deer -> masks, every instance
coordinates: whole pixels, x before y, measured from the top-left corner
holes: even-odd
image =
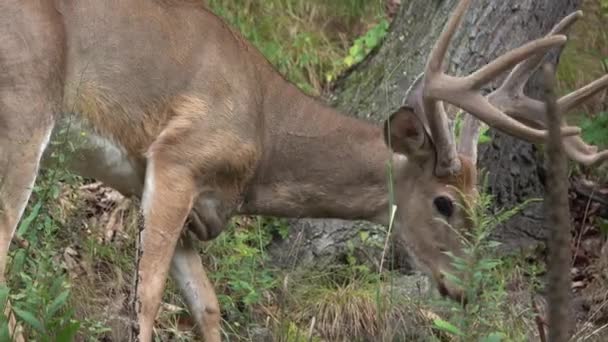
[[[70,125],[89,134],[71,167],[83,176],[97,178],[128,196],[140,197],[144,224],[139,239],[141,253],[137,269],[134,333],[140,341],[152,341],[154,321],[168,274],[174,278],[205,341],[221,341],[220,306],[196,248],[196,240],[211,240],[220,234],[230,217],[237,215],[256,215],[364,220],[385,225],[394,217],[392,235],[396,245],[413,256],[418,267],[430,275],[441,295],[462,301],[465,293],[444,274],[455,273],[448,252],[461,257],[464,244],[455,232],[472,228],[466,209],[476,197],[476,120],[521,139],[541,144],[547,135],[544,103],[525,96],[522,89],[548,51],[564,45],[567,39],[564,32],[582,13],[577,12],[565,18],[546,36],[512,50],[466,76],[448,76],[444,60],[450,42],[471,0],[460,0],[430,54],[424,71],[405,92],[403,104],[381,126],[348,116],[315,98],[309,97],[279,74],[255,47],[197,0],[124,0],[120,1],[8,0],[0,3],[0,69],[0,272],[3,280],[10,240],[26,206],[54,129]],[[560,131],[568,157],[589,166],[603,162],[608,155],[580,139],[580,129],[561,120]],[[608,86],[607,75],[557,100],[558,111],[567,112]],[[444,107],[446,103],[469,113],[458,146]],[[511,70],[501,87],[486,96],[481,93],[482,86]],[[394,203],[389,194],[389,188],[394,188]]]

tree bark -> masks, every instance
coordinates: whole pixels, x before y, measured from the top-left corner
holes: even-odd
[[[379,123],[403,103],[406,89],[423,70],[428,55],[436,39],[441,32],[457,0],[411,0],[402,2],[401,8],[392,23],[385,41],[373,54],[337,81],[329,99],[332,104],[352,115]],[[454,75],[467,74],[507,51],[546,34],[562,18],[578,8],[581,0],[529,0],[509,1],[473,0],[448,52],[449,64],[448,72]],[[533,145],[491,130],[492,142],[479,146],[479,165],[488,175],[488,190],[495,198],[495,208],[511,208],[527,199],[543,197],[543,167],[542,156]],[[291,250],[296,256],[316,251],[315,257],[349,251],[344,242],[357,238],[358,230],[363,228],[377,236],[382,236],[382,228],[334,220],[297,220],[292,223],[292,236],[307,236],[298,246],[285,247],[290,241],[281,242],[280,250]],[[509,250],[534,245],[545,240],[547,233],[543,223],[542,203],[532,203],[496,230],[495,236]],[[527,88],[527,94],[539,98],[540,86],[535,75]],[[553,51],[547,58],[554,63],[557,59],[559,51]],[[496,82],[487,86],[488,91],[500,84]],[[323,247],[331,245],[331,253]]]

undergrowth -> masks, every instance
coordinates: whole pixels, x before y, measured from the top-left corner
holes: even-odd
[[[318,95],[326,82],[332,80],[343,70],[361,59],[381,40],[388,26],[384,13],[382,0],[346,0],[336,1],[314,0],[305,1],[299,0],[242,1],[234,0],[210,0],[209,4],[215,13],[224,18],[235,27],[251,42],[258,48],[279,71],[300,88],[309,94]]]
[[[23,326],[25,336],[41,341],[71,341],[83,323],[74,315],[74,311],[68,304],[71,291],[71,286],[64,267],[60,261],[61,239],[59,232],[63,228],[56,218],[58,207],[49,206],[48,203],[57,201],[62,193],[64,186],[75,183],[75,178],[63,169],[66,154],[57,154],[49,157],[54,167],[41,174],[33,192],[29,207],[15,232],[13,248],[9,251],[9,259],[7,263],[7,287],[3,285],[0,289],[0,312],[4,312],[9,299],[12,312]],[[0,341],[10,341],[8,322],[2,314],[0,321]]]
[[[465,246],[463,256],[450,255],[456,274],[444,274],[447,278],[465,290],[466,304],[443,299],[437,304],[447,310],[449,319],[437,318],[433,319],[434,328],[450,336],[453,340],[466,341],[527,341],[530,337],[530,330],[527,325],[534,320],[532,310],[526,307],[529,303],[514,301],[507,291],[508,285],[514,282],[521,273],[516,271],[523,265],[519,262],[509,262],[509,258],[498,258],[495,251],[501,244],[492,240],[492,234],[498,226],[519,212],[530,203],[537,200],[528,200],[513,208],[492,212],[493,197],[488,192],[483,191],[473,205],[464,207],[472,221],[472,229],[461,233],[461,238]],[[525,283],[534,284],[534,279],[527,279]],[[532,294],[534,289],[529,287],[525,292]],[[530,275],[536,273],[529,270]]]
[[[569,40],[562,52],[557,70],[558,90],[562,95],[568,93],[608,73],[608,25],[608,13],[606,0],[583,0],[582,5],[584,16],[575,23],[569,33]],[[590,139],[590,143],[597,144],[601,148],[608,147],[607,141],[602,136],[608,136],[605,123],[608,110],[606,102],[607,94],[604,92],[586,103],[574,113],[569,113],[567,117],[569,122],[575,124],[582,124],[584,139]]]

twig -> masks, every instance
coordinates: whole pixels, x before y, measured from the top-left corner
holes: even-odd
[[[540,312],[539,308],[534,299],[534,293],[531,293],[531,297],[530,295],[531,300],[532,310],[534,314],[534,319],[539,333],[539,337],[541,342],[547,342],[546,335],[545,327],[546,323]]]
[[[570,262],[571,258],[570,233],[570,223],[567,188],[568,181],[567,174],[567,163],[560,128],[562,121],[558,110],[554,91],[555,85],[554,68],[549,64],[544,64],[543,71],[545,87],[544,101],[547,107],[547,126],[548,130],[547,151],[548,168],[547,173],[547,195],[545,207],[548,227],[552,231],[549,235],[548,275],[548,319],[549,323],[548,336],[550,342],[567,342],[572,334],[572,323],[569,316],[570,300]]]

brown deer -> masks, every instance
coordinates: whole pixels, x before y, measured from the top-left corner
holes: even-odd
[[[454,77],[443,73],[446,49],[470,1],[461,0],[428,59],[426,70],[409,91],[404,105],[380,127],[344,115],[301,92],[277,73],[259,52],[197,0],[123,0],[119,1],[7,0],[0,3],[0,187],[0,271],[3,275],[11,237],[23,212],[53,128],[66,122],[93,134],[73,167],[84,175],[96,177],[128,195],[141,196],[145,224],[140,238],[142,253],[138,269],[137,305],[138,338],[149,342],[166,278],[171,270],[206,341],[220,341],[220,308],[192,241],[182,230],[189,216],[189,227],[202,241],[216,237],[232,215],[253,214],[293,217],[331,217],[389,223],[389,178],[394,181],[395,218],[393,238],[416,257],[418,264],[434,278],[441,293],[460,300],[463,291],[442,275],[453,271],[447,251],[461,256],[462,242],[454,230],[469,229],[465,205],[475,196],[476,178],[475,155],[474,133],[463,135],[459,155],[442,102],[457,106],[491,126],[528,141],[543,142],[545,105],[523,96],[521,89],[547,50],[565,43],[566,37],[560,34],[578,14],[568,17],[550,35],[513,50],[468,76]],[[589,164],[602,161],[607,157],[576,137],[580,130],[563,123],[562,133],[571,158]],[[558,107],[565,112],[608,85],[608,76],[559,100]],[[502,87],[487,97],[481,96],[480,87],[516,65]],[[387,176],[386,163],[392,163],[393,177]],[[466,127],[474,131],[475,122],[468,119]]]

